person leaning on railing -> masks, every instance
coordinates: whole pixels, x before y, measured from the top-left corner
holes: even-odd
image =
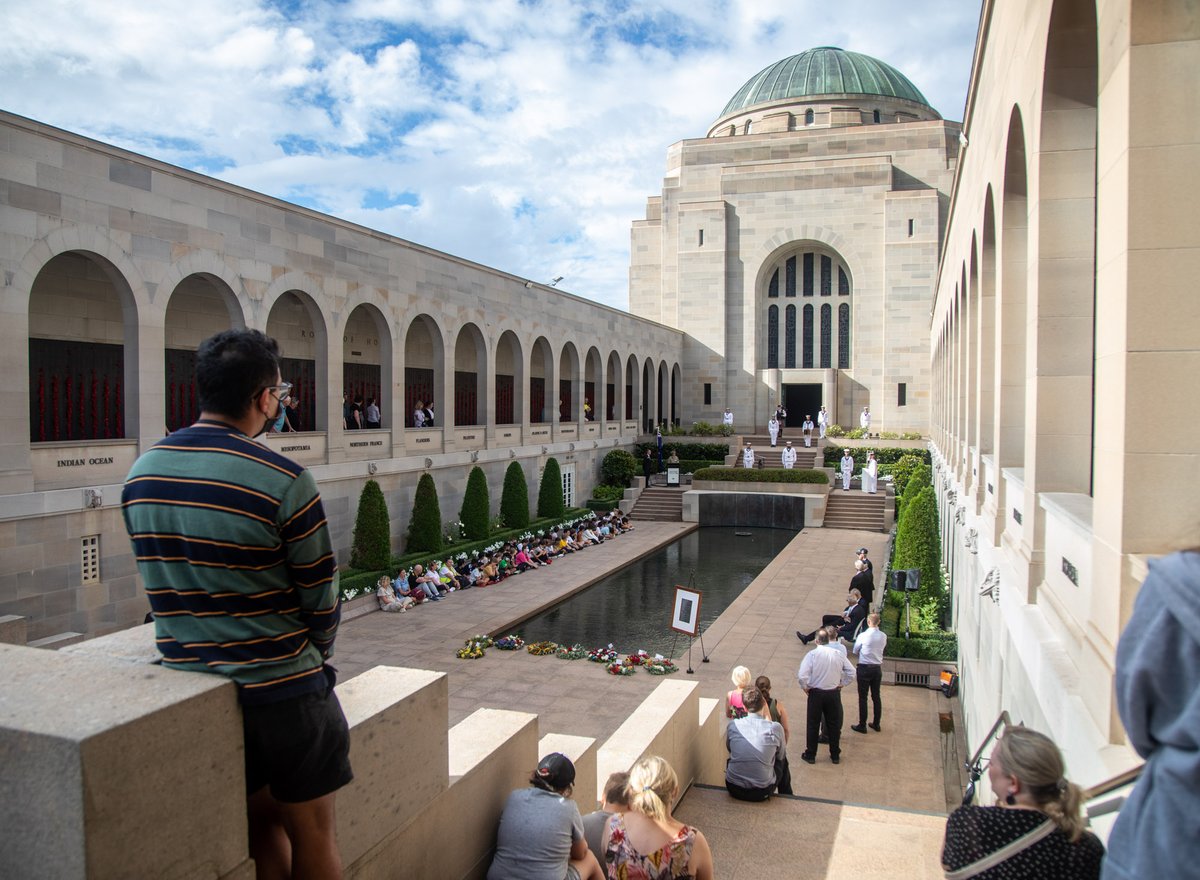
[[[992,752],[987,773],[998,804],[993,807],[962,806],[948,817],[942,856],[946,880],[1006,880],[1046,878],[1050,880],[1097,880],[1105,850],[1096,836],[1085,830],[1082,789],[1065,778],[1063,758],[1056,744],[1041,733],[1022,727],[1008,727]]]

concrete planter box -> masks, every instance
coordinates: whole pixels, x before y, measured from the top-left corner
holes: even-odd
[[[697,490],[724,492],[741,492],[778,494],[826,495],[830,486],[824,484],[762,482],[721,481],[713,480],[693,480],[692,487]]]

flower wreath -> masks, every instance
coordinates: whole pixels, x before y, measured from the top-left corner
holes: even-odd
[[[476,645],[484,649],[492,647],[495,644],[492,638],[483,634],[475,634],[467,639],[465,643],[468,646]]]
[[[577,643],[569,647],[565,645],[561,645],[556,652],[556,658],[568,660],[578,660],[588,656],[588,652],[584,649],[582,645]]]
[[[606,669],[609,674],[620,676],[627,676],[636,673],[636,667],[632,665],[628,665],[615,661],[607,664]]]
[[[478,643],[468,642],[466,647],[460,649],[456,652],[456,656],[460,659],[479,659],[485,655],[485,649]]]
[[[627,655],[623,661],[626,666],[641,666],[650,660],[649,656],[645,650],[638,650]]]
[[[499,650],[510,651],[518,650],[525,645],[524,641],[517,634],[512,634],[494,640],[494,647]]]
[[[558,645],[550,641],[542,641],[531,643],[526,646],[527,652],[533,655],[542,656],[555,653],[558,649]]]
[[[667,675],[673,673],[678,672],[679,667],[670,660],[661,658],[656,658],[642,664],[646,672],[653,675]]]
[[[607,648],[601,647],[588,652],[587,659],[593,662],[608,664],[613,662],[617,659],[618,654],[613,648],[612,644],[608,644]]]

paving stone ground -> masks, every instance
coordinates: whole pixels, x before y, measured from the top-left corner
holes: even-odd
[[[938,714],[948,712],[947,701],[936,691],[905,687],[884,687],[883,733],[856,734],[847,728],[857,710],[857,694],[848,691],[843,698],[848,718],[840,765],[831,765],[826,747],[821,747],[815,767],[803,764],[805,699],[794,678],[806,648],[796,639],[794,631],[815,629],[822,615],[842,609],[857,546],[868,547],[874,560],[884,556],[886,536],[878,532],[805,528],[703,634],[711,662],[701,664],[698,642],[692,652],[694,675],[676,674],[699,682],[702,696],[724,698],[733,666],[744,665],[773,679],[773,693],[789,712],[791,732],[788,751],[797,800],[775,799],[763,806],[735,803],[722,791],[695,788],[680,805],[680,817],[710,834],[721,877],[940,877],[937,863],[946,804],[942,767],[943,736]],[[692,524],[643,522],[631,533],[489,588],[466,591],[398,616],[375,612],[343,624],[334,660],[344,679],[382,663],[448,672],[451,726],[482,706],[538,713],[540,732],[592,736],[602,743],[660,681],[644,673],[619,678],[606,674],[598,664],[492,650],[476,661],[458,660],[453,653],[471,633],[503,631],[696,527]],[[887,848],[858,858],[855,846],[868,837]]]

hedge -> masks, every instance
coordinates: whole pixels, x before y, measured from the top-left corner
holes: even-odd
[[[942,589],[940,563],[940,538],[936,498],[933,486],[926,486],[905,504],[898,524],[895,544],[894,569],[920,569],[920,590],[911,599],[911,604],[920,605],[932,598],[937,598],[941,610],[945,608],[946,597]]]
[[[592,491],[592,500],[607,502],[621,500],[624,495],[624,489],[618,486],[608,485],[598,485]]]
[[[610,486],[626,488],[630,485],[634,476],[638,474],[640,470],[639,463],[629,451],[621,449],[613,449],[605,455],[601,463],[601,473],[604,483]]]
[[[367,480],[360,496],[352,540],[351,565],[358,568],[383,568],[391,557],[390,535],[390,519],[385,499],[379,484],[374,480]]]
[[[406,551],[439,553],[443,545],[442,519],[436,489],[432,476],[428,473],[423,473],[420,478],[416,490],[406,544]]]
[[[530,514],[526,475],[520,462],[512,461],[506,471],[502,491],[500,510],[501,521],[509,528],[524,528],[529,524]]]
[[[944,662],[956,662],[958,658],[958,650],[957,637],[951,633],[913,633],[911,638],[889,637],[884,656],[893,659],[908,659]]]
[[[460,512],[460,520],[462,524],[464,536],[469,540],[479,540],[487,537],[489,529],[490,500],[486,476],[480,467],[476,466],[470,471]]]
[[[589,499],[586,503],[589,510],[600,512],[605,512],[613,510],[619,505],[619,501],[615,500],[607,500]]]
[[[828,484],[828,477],[824,471],[807,469],[763,468],[742,469],[744,468],[706,467],[693,473],[693,480],[701,480],[741,482]]]
[[[556,458],[552,457],[547,460],[542,476],[539,493],[537,511],[539,518],[554,518],[563,516],[565,509],[561,471]]]
[[[729,452],[729,444],[709,443],[694,443],[664,442],[663,453],[664,463],[673,450],[680,459],[701,460],[709,462],[716,461],[723,462]],[[657,462],[657,442],[636,444],[634,456],[639,462],[643,459],[646,449],[650,450],[652,458]]]
[[[856,471],[864,465],[869,451],[874,451],[876,460],[881,465],[894,464],[905,456],[915,456],[927,464],[932,464],[931,455],[929,449],[887,447],[883,448],[865,447],[849,447],[851,455],[854,459]],[[825,447],[824,460],[826,467],[839,468],[843,452],[846,447],[835,445],[829,445]]]

